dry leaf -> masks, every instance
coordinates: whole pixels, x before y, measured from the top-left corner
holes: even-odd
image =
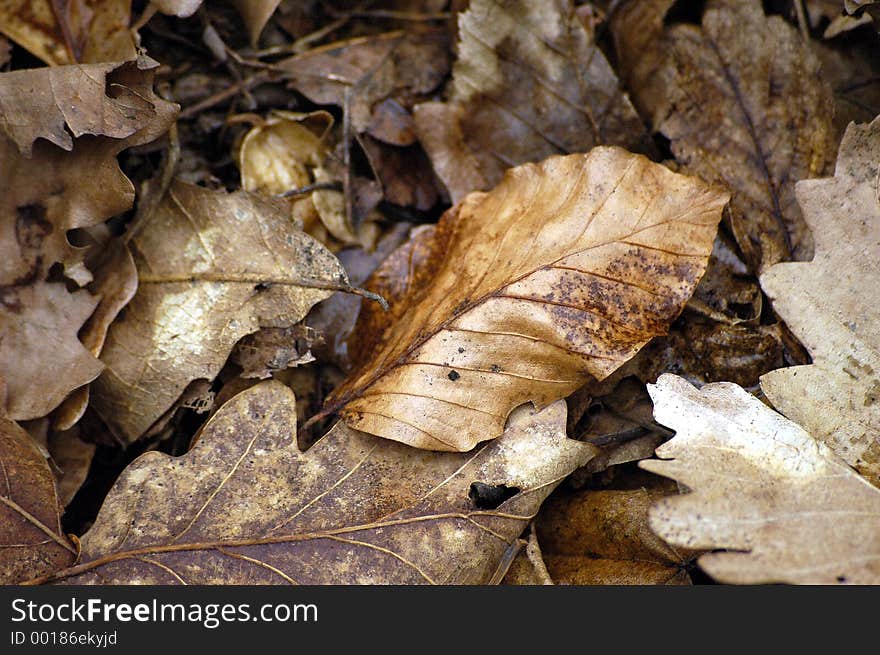
[[[80,438],[80,430],[79,425],[70,430],[60,431],[51,429],[48,417],[21,424],[44,452],[55,478],[59,505],[66,508],[87,478],[96,447],[95,443],[87,443]]]
[[[23,420],[44,416],[76,388],[91,381],[102,369],[98,361],[77,338],[77,333],[96,306],[95,298],[83,290],[70,295],[64,283],[43,281],[54,264],[61,263],[67,276],[82,285],[90,281],[91,273],[81,264],[87,249],[73,247],[67,237],[71,230],[96,225],[130,208],[135,194],[132,185],[121,171],[115,157],[125,148],[154,140],[170,126],[177,108],[152,93],[152,63],[144,62],[98,66],[75,66],[0,74],[0,176],[7,192],[0,196],[0,297],[6,311],[1,319],[0,373],[10,386],[6,409],[11,418]],[[81,106],[75,98],[90,98],[94,104]]]
[[[80,563],[52,577],[77,584],[88,583],[194,584],[485,583],[492,578],[509,545],[515,541],[548,493],[572,470],[589,459],[594,449],[565,437],[565,404],[559,401],[538,413],[519,412],[501,438],[473,454],[438,454],[421,451],[350,430],[341,423],[304,454],[296,446],[295,402],[291,390],[276,382],[265,382],[234,397],[209,421],[190,453],[176,459],[153,451],[142,456],[123,472],[105,501],[93,527],[83,536]]]
[[[880,181],[877,164],[880,147],[880,118],[868,125],[851,125],[841,144],[834,178],[798,182],[797,196],[816,241],[816,255],[812,262],[778,264],[761,275],[761,283],[778,313],[813,356],[813,365],[774,370],[761,378],[761,388],[776,408],[826,445],[875,484],[880,484],[880,315],[880,300],[875,282],[880,274],[877,254],[880,243]]]
[[[418,135],[455,203],[471,191],[489,189],[500,181],[505,168],[555,155],[586,151],[599,144],[612,144],[643,152],[652,151],[643,126],[606,59],[575,14],[572,0],[537,3],[526,0],[471,0],[468,11],[459,15],[459,45],[448,103],[431,102],[419,105],[415,112]]]
[[[96,379],[104,367],[82,344],[77,337],[78,330],[98,306],[98,298],[83,290],[70,293],[64,283],[37,282],[28,286],[0,288],[0,301],[4,311],[0,313],[0,373],[5,379],[7,390],[5,413],[10,417],[19,420],[39,418],[46,415],[62,402],[69,391]]]
[[[197,379],[214,380],[238,339],[263,327],[288,327],[300,321],[312,305],[330,295],[329,289],[345,287],[348,278],[337,260],[320,243],[293,227],[283,206],[244,192],[227,194],[176,182],[141,230],[130,243],[138,270],[140,287],[123,316],[112,324],[101,358],[108,368],[93,386],[93,405],[116,434],[128,443],[138,438],[174,404],[189,383]]]
[[[691,490],[689,494],[664,500],[650,509],[650,527],[670,544],[696,549],[723,549],[732,550],[700,556],[699,565],[719,581],[750,584],[773,582],[815,584],[839,583],[876,584],[880,581],[880,533],[876,519],[880,512],[880,491],[854,472],[828,448],[798,426],[772,410],[732,382],[710,384],[698,390],[679,377],[667,373],[648,389],[655,404],[655,419],[678,432],[676,436],[656,451],[663,460],[641,461],[642,468],[676,480]]]
[[[543,505],[535,522],[538,539],[549,574],[557,584],[651,585],[664,584],[691,584],[685,568],[689,554],[677,552],[652,533],[648,525],[648,508],[651,503],[669,494],[670,486],[657,484],[650,488],[588,490],[554,495]]]
[[[183,18],[188,17],[195,13],[202,3],[202,0],[150,0],[150,4],[159,11],[167,15],[171,15]]]
[[[833,151],[832,104],[830,89],[820,76],[819,61],[795,29],[778,16],[766,17],[759,0],[708,0],[701,25],[675,24],[664,28],[663,19],[673,0],[654,0],[623,5],[611,22],[623,73],[639,109],[649,118],[654,129],[669,139],[676,158],[688,172],[727,186],[733,193],[730,207],[732,232],[753,270],[759,271],[782,260],[811,258],[814,244],[794,198],[794,182],[823,173]]]
[[[273,372],[306,364],[316,360],[309,349],[316,338],[313,329],[301,324],[286,328],[264,328],[243,338],[235,347],[230,356],[230,361],[241,367],[240,377],[264,379],[271,377]]]
[[[251,44],[255,46],[264,27],[282,0],[233,0],[233,3],[240,14],[249,34]]]
[[[478,442],[500,434],[509,411],[528,400],[542,407],[572,392],[592,376],[604,379],[676,318],[703,272],[727,196],[700,182],[615,147],[599,147],[587,155],[569,155],[511,169],[493,192],[473,194],[443,216],[438,230],[448,236],[425,289],[410,288],[400,305],[391,307],[390,317],[406,316],[386,329],[370,359],[335,390],[328,402],[328,411],[339,409],[350,427],[421,447],[442,450],[468,450]]]
[[[53,0],[3,0],[0,4],[0,30],[34,55],[50,65],[63,65],[79,63],[119,62],[135,59],[137,54],[132,34],[129,30],[131,0],[70,0],[58,3]],[[67,8],[63,14],[56,13],[52,6]]]
[[[0,416],[0,468],[3,472],[0,482],[0,584],[12,584],[57,570],[74,562],[77,551],[61,531],[60,512],[53,475],[44,456],[27,433],[15,423]]]

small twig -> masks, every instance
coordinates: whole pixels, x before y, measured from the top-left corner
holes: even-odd
[[[309,194],[314,191],[324,190],[343,191],[343,184],[338,181],[331,181],[329,182],[317,182],[298,188],[289,190],[277,195],[276,197],[287,198],[305,195]]]
[[[351,10],[344,14],[338,11],[336,15],[344,15],[354,18],[384,18],[405,21],[423,22],[448,20],[452,14],[448,12],[426,13],[409,12],[390,10],[374,9],[376,10]]]
[[[260,85],[272,80],[273,76],[270,71],[263,71],[252,76],[252,77],[239,81],[229,87],[206,98],[201,101],[182,110],[179,115],[178,120],[187,120],[212,107],[222,102],[243,92],[247,92]]]
[[[810,38],[809,27],[803,2],[803,0],[793,0],[793,4],[794,4],[801,35],[805,42],[809,42]]]

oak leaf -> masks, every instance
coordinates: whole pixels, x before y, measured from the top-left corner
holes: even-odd
[[[93,406],[120,438],[131,443],[172,407],[189,383],[197,379],[214,380],[238,339],[263,327],[288,327],[300,321],[314,304],[330,295],[330,290],[345,287],[348,279],[338,261],[321,244],[292,226],[286,207],[246,192],[226,194],[176,181],[130,244],[138,271],[139,288],[123,316],[112,324],[101,357],[107,369],[93,386]]]
[[[841,144],[834,177],[798,182],[797,196],[816,241],[816,254],[812,262],[783,263],[769,268],[760,279],[777,312],[813,356],[813,364],[775,370],[761,377],[761,387],[776,409],[808,431],[875,484],[880,484],[880,307],[876,288],[869,283],[880,275],[877,254],[880,243],[880,182],[877,171],[877,154],[880,150],[880,118],[867,125],[851,125]]]
[[[505,168],[559,154],[582,152],[601,144],[617,145],[641,152],[652,151],[644,127],[604,55],[575,14],[572,0],[555,0],[539,3],[522,0],[471,0],[468,10],[458,16],[459,38],[458,53],[447,103],[432,102],[418,105],[415,112],[417,133],[454,203],[473,190],[488,190],[500,181]]]
[[[133,37],[129,29],[131,14],[131,0],[68,0],[62,3],[55,0],[4,0],[0,5],[0,32],[7,34],[11,39],[45,62],[51,65],[66,65],[78,63],[120,62],[135,59],[137,54]]]
[[[656,335],[664,333],[683,308],[704,271],[726,195],[693,178],[678,175],[644,157],[613,147],[598,147],[586,155],[570,155],[510,169],[498,187],[488,193],[473,193],[443,216],[437,230],[446,236],[425,287],[413,288],[404,280],[405,297],[391,306],[391,316],[402,318],[386,328],[368,360],[332,393],[324,412],[339,410],[350,427],[425,448],[441,450],[468,450],[478,442],[500,434],[509,411],[528,400],[542,407],[571,393],[592,376],[602,379],[611,373]]]
[[[356,432],[340,423],[305,453],[297,448],[295,399],[289,388],[271,380],[244,391],[225,404],[205,426],[191,451],[177,459],[153,451],[140,457],[123,472],[108,495],[92,528],[82,538],[81,562],[50,577],[72,583],[208,584],[485,583],[491,580],[504,555],[553,488],[572,470],[589,459],[595,449],[565,437],[565,403],[558,402],[537,413],[519,412],[501,438],[472,454],[434,454]],[[501,490],[496,499],[482,491]]]
[[[688,494],[662,500],[650,510],[650,527],[668,543],[694,549],[725,549],[731,552],[715,552],[700,556],[699,565],[719,581],[750,584],[773,582],[817,584],[839,583],[874,584],[880,582],[880,491],[851,469],[842,459],[796,424],[777,413],[737,385],[725,382],[709,384],[698,390],[678,376],[666,374],[648,388],[655,405],[655,420],[677,431],[676,437],[656,450],[661,460],[641,461],[642,468],[674,479],[691,490]]]
[[[829,86],[821,79],[819,61],[795,29],[778,16],[766,17],[759,0],[708,0],[701,25],[681,24],[664,25],[664,17],[673,0],[625,3],[611,21],[624,76],[638,108],[671,143],[672,152],[687,172],[727,186],[733,193],[730,207],[732,232],[753,270],[759,271],[779,261],[812,257],[813,242],[794,197],[794,182],[823,173],[833,153],[832,98]]]
[[[4,471],[0,479],[0,584],[12,584],[57,570],[74,562],[78,551],[61,531],[60,512],[54,478],[46,459],[26,432],[14,422],[0,416],[0,470]]]

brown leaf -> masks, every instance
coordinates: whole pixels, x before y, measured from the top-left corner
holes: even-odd
[[[500,181],[505,168],[555,155],[586,151],[599,144],[612,144],[643,152],[652,152],[643,124],[620,87],[613,70],[575,14],[572,0],[536,3],[525,0],[471,0],[468,11],[459,15],[458,58],[454,66],[449,102],[420,104],[415,113],[418,136],[455,203],[471,191],[489,189]]]
[[[876,518],[880,512],[880,491],[854,472],[843,460],[797,425],[779,415],[738,386],[730,383],[713,383],[698,390],[679,377],[667,374],[648,387],[655,404],[655,419],[677,431],[676,436],[656,451],[661,460],[643,460],[641,467],[674,479],[692,491],[688,494],[663,500],[650,510],[650,527],[672,545],[696,549],[729,550],[700,556],[699,565],[719,581],[749,584],[776,582],[810,584],[846,583],[877,584],[880,580],[880,532]]]
[[[814,244],[794,198],[794,182],[823,172],[833,150],[832,107],[831,91],[820,76],[818,60],[795,29],[778,16],[765,17],[759,0],[708,0],[701,26],[682,24],[663,25],[663,18],[673,0],[625,3],[612,20],[612,28],[625,79],[641,112],[650,118],[653,128],[668,138],[677,160],[691,173],[727,186],[732,192],[731,224],[734,235],[753,270],[759,271],[781,260],[810,259]]]
[[[105,501],[93,527],[83,536],[80,563],[51,577],[73,583],[212,584],[485,583],[491,579],[509,545],[516,540],[545,497],[570,471],[590,458],[593,448],[565,438],[565,403],[555,403],[539,413],[519,412],[501,438],[474,454],[438,454],[421,451],[350,430],[341,422],[304,454],[296,447],[295,402],[290,390],[276,382],[265,382],[236,396],[211,419],[190,452],[176,459],[153,451],[140,457],[123,472]],[[490,507],[480,489],[502,491]]]
[[[45,418],[23,424],[23,426],[44,451],[44,456],[48,456],[50,467],[55,478],[60,507],[66,507],[71,501],[87,478],[96,447],[95,443],[87,443],[80,438],[80,430],[79,425],[70,430],[60,431],[51,429],[49,418]]]
[[[27,286],[4,288],[1,299],[4,312],[0,312],[0,373],[4,376],[7,386],[6,413],[11,419],[24,420],[45,416],[64,400],[69,391],[96,379],[103,369],[102,364],[77,340],[77,332],[96,308],[99,300],[83,289],[70,294],[64,283],[36,282]]]
[[[241,367],[240,377],[264,379],[271,377],[273,372],[306,364],[315,361],[309,348],[316,337],[312,329],[302,324],[298,324],[287,328],[264,328],[243,338],[235,347],[229,360]]]
[[[135,59],[137,55],[133,37],[129,29],[131,0],[69,0],[65,2],[55,2],[51,0],[3,0],[0,4],[0,30],[34,55],[50,65],[65,65],[79,63],[119,62]],[[67,9],[60,13],[52,7],[63,7]]]
[[[660,483],[649,488],[588,490],[553,494],[542,507],[535,522],[538,539],[549,574],[557,584],[622,585],[690,584],[690,579],[684,567],[689,554],[677,552],[652,533],[648,525],[648,506],[671,493],[670,485]]]
[[[128,247],[120,240],[106,240],[92,246],[95,261],[89,261],[89,267],[94,273],[94,279],[89,286],[91,291],[100,298],[95,310],[80,329],[78,333],[79,340],[96,359],[100,356],[110,325],[133,297],[137,289],[137,270]],[[74,390],[53,413],[53,426],[55,430],[63,431],[72,428],[80,419],[87,408],[90,394],[88,385]]]
[[[798,182],[796,195],[816,241],[816,255],[812,262],[778,264],[761,275],[761,283],[778,313],[813,356],[813,365],[775,370],[761,377],[761,388],[776,408],[834,451],[875,485],[880,483],[880,309],[877,286],[872,283],[880,274],[876,249],[880,240],[880,182],[877,175],[877,154],[880,150],[880,118],[867,125],[850,125],[841,145],[834,178]]]
[[[91,273],[81,264],[87,250],[72,246],[67,236],[71,230],[93,226],[129,209],[135,196],[132,184],[121,172],[115,157],[125,148],[150,142],[167,129],[177,109],[152,93],[152,72],[139,67],[155,65],[141,62],[103,66],[73,66],[0,75],[0,86],[5,90],[0,105],[0,176],[8,191],[0,196],[0,296],[7,311],[3,319],[0,352],[0,375],[6,377],[10,390],[6,410],[11,418],[23,420],[44,416],[76,388],[91,381],[101,370],[100,364],[77,339],[77,332],[95,308],[95,299],[85,291],[69,294],[64,283],[45,281],[52,266],[61,262],[66,276],[81,285],[90,281]],[[94,107],[81,106],[76,99],[95,92],[94,87],[100,87],[102,100]],[[69,148],[69,153],[48,141],[53,139]],[[86,90],[78,88],[83,79],[90,80]],[[83,136],[72,139],[66,129]],[[108,132],[94,137],[85,132]]]
[[[54,477],[45,458],[28,434],[13,421],[0,417],[0,469],[4,474],[0,479],[0,584],[11,584],[49,573],[75,562],[77,552],[62,532]]]
[[[469,450],[476,443],[501,433],[508,412],[527,400],[542,407],[572,392],[593,376],[604,379],[653,337],[664,332],[679,313],[703,273],[726,196],[695,179],[679,175],[640,156],[612,147],[599,147],[587,155],[569,155],[511,169],[493,192],[472,194],[442,217],[438,231],[450,235],[443,247],[435,250],[440,260],[427,264],[434,272],[424,289],[409,286],[409,277],[401,283],[407,294],[398,306],[391,306],[391,317],[406,316],[386,329],[368,361],[333,392],[327,411],[340,410],[350,427],[421,447],[442,450]]]
[[[167,15],[171,15],[183,18],[190,16],[201,6],[203,0],[150,0],[150,4],[159,11]]]
[[[176,182],[141,230],[130,243],[139,274],[139,289],[123,316],[112,324],[101,358],[108,368],[93,387],[93,405],[112,429],[126,443],[137,439],[172,406],[189,383],[197,379],[214,380],[238,339],[263,327],[288,327],[300,321],[312,305],[331,294],[329,289],[346,287],[347,277],[336,259],[316,241],[292,226],[285,207],[245,192],[227,194]]]

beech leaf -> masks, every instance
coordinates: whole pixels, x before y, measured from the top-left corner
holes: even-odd
[[[122,473],[105,501],[92,528],[83,536],[80,563],[49,578],[76,584],[198,584],[487,583],[493,578],[506,552],[556,484],[595,453],[594,447],[568,439],[565,434],[566,406],[560,401],[537,413],[519,411],[501,438],[471,454],[429,453],[353,431],[340,422],[304,454],[297,448],[295,399],[291,390],[277,382],[267,381],[236,395],[206,424],[191,451],[177,459],[154,451],[141,456]],[[506,495],[489,507],[472,487],[506,490]]]
[[[674,0],[625,3],[611,21],[624,77],[638,107],[656,130],[670,140],[672,152],[685,171],[726,186],[733,192],[730,209],[732,231],[749,264],[757,271],[782,260],[806,260],[812,256],[813,243],[794,198],[794,182],[821,174],[833,154],[832,93],[820,75],[819,61],[794,27],[778,16],[765,17],[760,0],[708,0],[700,26],[688,24],[664,25],[664,17]]]
[[[880,150],[880,118],[867,125],[851,125],[842,140],[834,178],[799,181],[796,194],[817,244],[814,261],[782,263],[770,268],[761,277],[761,283],[777,312],[812,355],[812,365],[777,369],[761,377],[761,389],[780,412],[800,425],[875,484],[880,484],[880,303],[877,287],[871,283],[880,276],[877,253],[880,246],[880,183],[877,154]]]
[[[455,203],[471,191],[489,189],[500,181],[505,168],[559,154],[582,152],[605,143],[650,153],[651,148],[641,121],[605,57],[576,15],[573,0],[554,0],[538,3],[527,0],[472,0],[467,10],[458,16],[459,40],[448,103],[430,102],[416,106],[415,115],[418,136]]]
[[[468,450],[480,441],[499,435],[511,409],[529,400],[542,407],[573,392],[591,377],[605,378],[655,336],[666,332],[702,277],[727,195],[696,179],[680,175],[617,147],[598,147],[586,155],[568,155],[510,169],[499,186],[488,193],[473,193],[442,217],[437,232],[447,235],[424,289],[409,287],[409,293],[390,314],[404,317],[388,327],[367,361],[333,392],[324,411],[340,411],[350,427],[420,447],[439,450]]]
[[[880,491],[855,472],[828,448],[794,423],[772,410],[736,384],[724,382],[709,384],[699,390],[675,375],[663,374],[655,385],[648,385],[657,421],[677,431],[675,438],[656,449],[661,460],[645,460],[639,464],[647,470],[674,479],[692,492],[660,501],[650,511],[650,527],[668,543],[693,549],[726,549],[730,551],[704,554],[698,564],[720,582],[752,584],[773,582],[811,584],[845,583],[880,584]]]
[[[54,478],[46,459],[26,432],[14,422],[0,416],[0,469],[4,473],[0,478],[0,584],[12,584],[53,571],[73,563],[77,551],[61,531],[60,512]]]

